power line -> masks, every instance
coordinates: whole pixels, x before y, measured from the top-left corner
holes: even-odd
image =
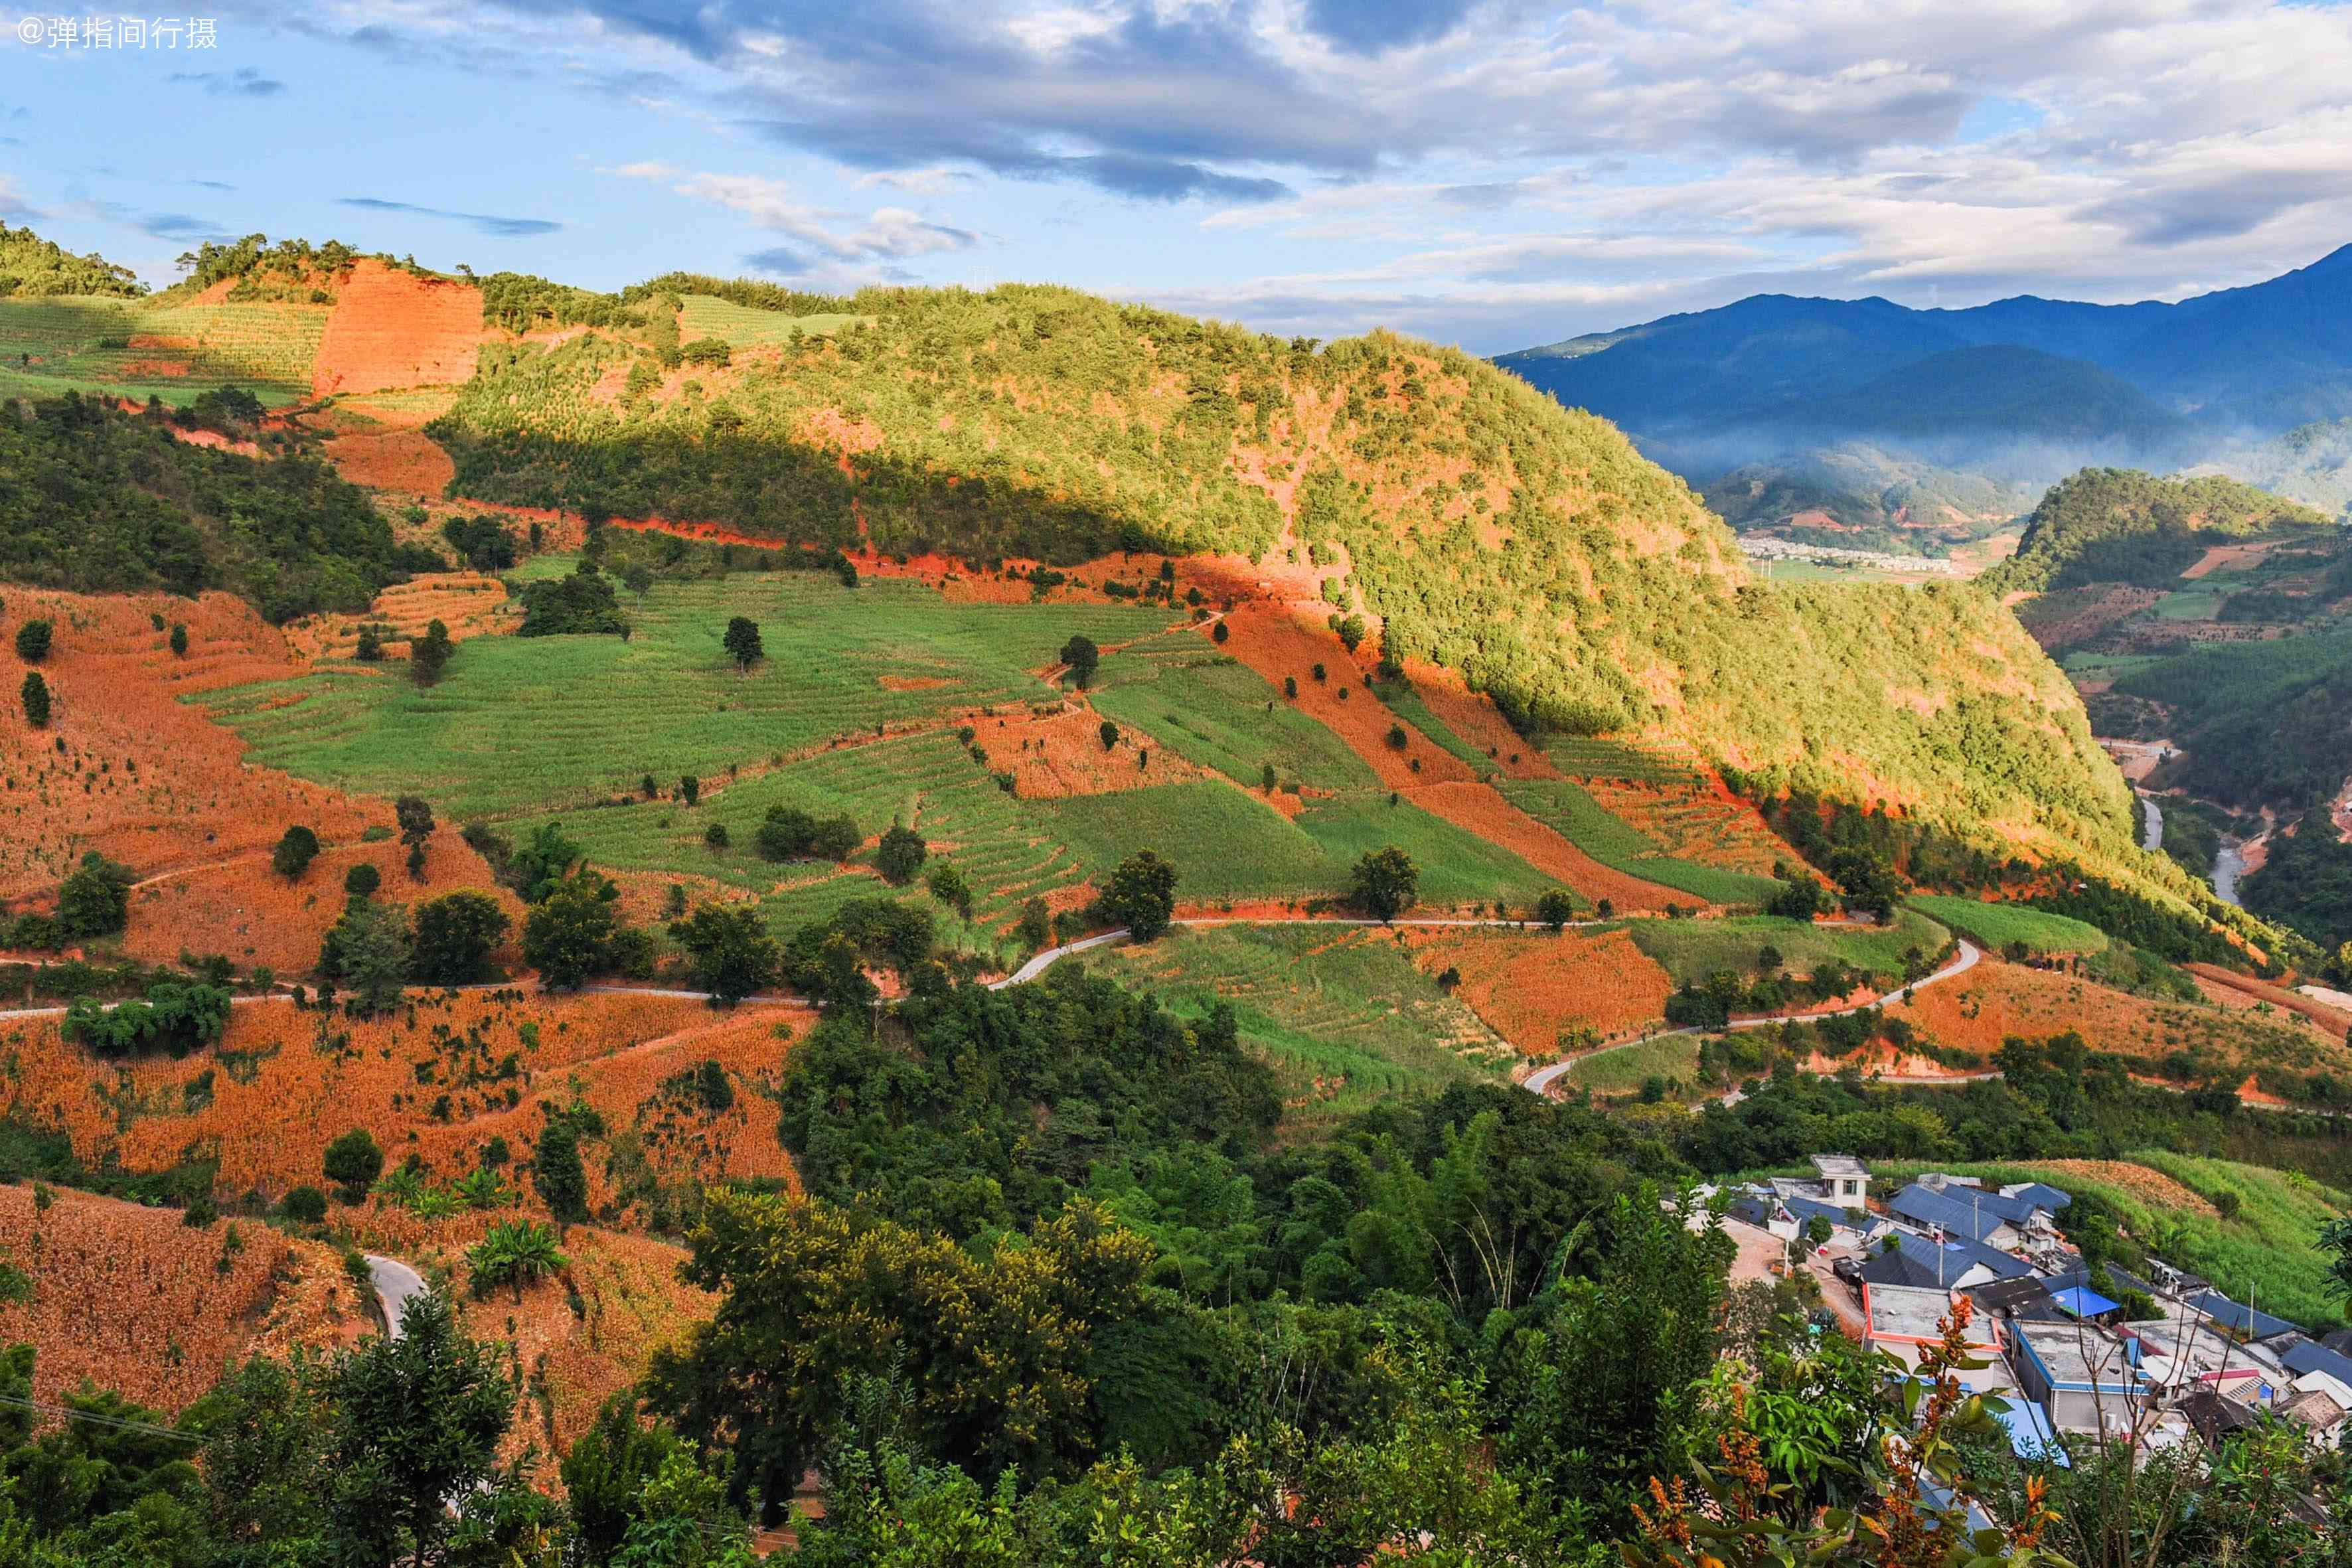
[[[203,1442],[201,1435],[144,1422],[116,1417],[26,1398],[0,1395],[0,1406],[26,1410],[64,1419],[194,1442]]]

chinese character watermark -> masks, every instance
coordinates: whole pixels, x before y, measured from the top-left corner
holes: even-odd
[[[15,26],[17,41],[28,47],[44,47],[53,49],[217,49],[218,44],[215,17],[147,17],[119,16],[26,16]]]

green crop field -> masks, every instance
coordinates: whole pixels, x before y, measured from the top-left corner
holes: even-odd
[[[1591,858],[1614,868],[1693,895],[1712,903],[1759,905],[1767,902],[1781,889],[1779,881],[1667,856],[1635,827],[1604,810],[1583,788],[1565,780],[1499,780],[1496,786],[1517,807],[1566,837]]]
[[[1768,916],[1746,916],[1710,920],[1635,921],[1627,927],[1635,943],[1678,982],[1703,983],[1714,973],[1726,970],[1745,973],[1754,971],[1758,952],[1767,944],[1780,951],[1790,972],[1806,974],[1826,958],[1835,958],[1882,976],[1900,974],[1905,952],[1913,947],[1932,958],[1949,939],[1946,929],[1916,910],[1902,909],[1889,927],[1830,927]]]
[[[1272,1062],[1282,1076],[1286,1132],[1295,1137],[1367,1108],[1384,1098],[1484,1076],[1506,1068],[1517,1055],[1493,1038],[1466,1006],[1446,995],[1383,933],[1310,926],[1237,926],[1176,931],[1146,947],[1114,947],[1084,955],[1089,968],[1159,995],[1179,1016],[1200,1018],[1220,1003],[1234,1007],[1243,1037]]]
[[[2106,933],[2083,921],[2019,905],[1984,902],[1962,897],[1919,895],[1908,900],[1910,905],[1938,922],[1997,952],[2013,942],[2022,942],[2030,952],[2039,955],[2101,952],[2110,944]]]
[[[172,405],[185,405],[205,392],[229,384],[241,385],[271,405],[293,402],[307,395],[313,363],[331,308],[323,305],[230,304],[166,308],[147,300],[64,297],[0,302],[0,363],[5,363],[5,390],[34,395],[53,395],[69,386],[100,390],[144,401],[151,394]],[[185,364],[185,375],[157,374],[152,367],[163,362]],[[155,337],[178,346],[131,347],[132,337]]]
[[[1329,790],[1377,789],[1377,776],[1335,732],[1287,703],[1255,672],[1189,634],[1150,640],[1104,658],[1090,698],[1102,714],[1143,731],[1189,762],[1222,773],[1247,788],[1260,788],[1265,766],[1271,762],[1281,782]]]
[[[1636,1094],[1646,1080],[1654,1077],[1692,1083],[1696,1078],[1699,1062],[1699,1042],[1694,1036],[1672,1035],[1598,1052],[1572,1064],[1562,1078],[1570,1088],[1588,1089],[1600,1097]]]
[[[1526,910],[1559,885],[1512,853],[1407,802],[1391,805],[1388,795],[1376,794],[1311,803],[1297,819],[1297,826],[1319,843],[1341,877],[1362,855],[1393,845],[1410,855],[1420,870],[1419,896],[1423,903],[1444,908],[1502,902],[1516,910]],[[1570,892],[1580,910],[1585,902]]]
[[[634,794],[645,773],[672,784],[685,772],[703,777],[889,723],[1051,695],[1030,671],[1049,667],[1063,639],[1080,630],[1106,645],[1152,633],[1168,622],[1162,613],[1128,606],[953,605],[915,583],[875,579],[852,591],[814,574],[749,574],[656,586],[631,610],[635,637],[484,637],[463,643],[438,686],[420,689],[404,679],[404,666],[339,666],[303,678],[208,694],[203,703],[252,743],[254,760],[349,790],[383,795],[423,794],[448,816],[512,815]],[[762,626],[767,660],[740,677],[719,646],[726,621],[740,614]],[[939,679],[944,684],[921,690],[889,690],[882,677]]]
[[[1265,804],[1221,783],[1202,781],[1116,793],[1035,802],[1034,816],[1101,887],[1120,860],[1139,849],[1150,849],[1179,866],[1178,899],[1185,903],[1216,902],[1248,897],[1307,898],[1337,894],[1344,887],[1345,867],[1331,862],[1323,846]]]
[[[688,341],[709,337],[720,337],[737,349],[792,341],[795,335],[805,337],[824,336],[866,318],[847,312],[794,316],[773,310],[739,305],[711,295],[687,295],[680,314],[680,336]]]
[[[1548,741],[1544,749],[1557,768],[1572,778],[1606,778],[1647,784],[1690,784],[1697,782],[1698,774],[1685,763],[1617,742],[1595,738],[1561,736]]]
[[[1369,688],[1389,709],[1442,749],[1466,763],[1477,778],[1492,781],[1502,771],[1497,762],[1460,736],[1423,701],[1408,681],[1381,681]]]

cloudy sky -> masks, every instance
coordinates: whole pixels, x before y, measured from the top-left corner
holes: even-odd
[[[1637,0],[1578,7],[1446,0],[588,0],[200,1],[217,45],[67,46],[45,17],[0,5],[0,216],[131,265],[160,284],[194,243],[260,230],[612,288],[670,268],[763,276],[808,287],[1048,280],[1326,338],[1384,324],[1493,353],[1772,289],[1958,306],[2022,291],[2109,300],[2176,297],[2270,277],[2352,241],[2352,6],[2236,0]]]

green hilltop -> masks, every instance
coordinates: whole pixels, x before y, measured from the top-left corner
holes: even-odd
[[[2107,859],[2128,852],[2128,793],[2094,742],[2072,689],[1996,603],[1970,590],[1781,586],[1751,579],[1727,531],[1679,480],[1643,459],[1608,422],[1567,409],[1483,361],[1383,332],[1328,344],[1280,339],[1051,287],[868,290],[849,300],[741,289],[728,302],[818,326],[678,343],[704,281],[676,278],[680,292],[544,298],[558,319],[605,321],[562,342],[494,344],[433,435],[453,454],[462,495],[604,517],[705,519],[778,542],[1068,563],[1123,549],[1227,552],[1270,573],[1314,573],[1332,606],[1382,618],[1387,649],[1455,668],[1522,721],[1690,750],[1757,775]],[[529,291],[508,282],[497,308],[510,314]]]
[[[2221,475],[2167,479],[2138,470],[2087,468],[2053,486],[2029,517],[2015,556],[1984,574],[1981,584],[1995,594],[2027,593],[2105,582],[2155,585],[2176,578],[2202,553],[2206,544],[2294,526],[2325,527],[2331,520],[2311,508]]]

